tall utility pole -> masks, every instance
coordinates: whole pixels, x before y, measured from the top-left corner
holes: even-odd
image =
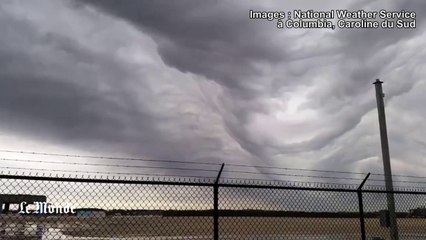
[[[387,193],[387,203],[389,214],[391,240],[398,240],[398,228],[396,218],[395,207],[395,203],[393,191],[393,186],[391,169],[389,149],[387,132],[384,102],[383,100],[384,96],[382,88],[382,82],[378,79],[374,82],[376,93],[377,107],[378,111],[378,115],[380,130],[380,136],[381,140],[382,154],[384,168],[386,189]]]

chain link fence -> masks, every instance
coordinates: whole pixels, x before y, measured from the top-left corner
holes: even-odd
[[[0,223],[0,239],[178,239],[346,239],[390,239],[389,216],[387,210],[387,197],[389,193],[381,189],[358,189],[335,185],[330,186],[253,182],[249,183],[223,180],[216,182],[201,179],[161,180],[127,180],[33,177],[2,175],[0,179],[0,204],[1,208]],[[418,189],[407,191],[394,191],[399,236],[399,240],[418,239],[426,239],[426,192]]]

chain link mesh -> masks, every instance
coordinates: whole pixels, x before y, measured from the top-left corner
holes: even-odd
[[[0,217],[1,230],[0,239],[87,239],[88,237],[98,239],[155,239],[153,237],[175,237],[172,239],[186,239],[190,236],[212,236],[212,218],[204,212],[204,216],[198,211],[211,209],[211,200],[213,196],[212,188],[207,186],[152,184],[73,182],[51,181],[39,181],[15,179],[2,179],[1,184],[1,192],[0,199],[3,203],[3,213]],[[41,207],[41,211],[37,212],[37,196],[46,196],[46,202],[52,204],[48,207]],[[20,205],[23,201],[30,203],[24,213],[19,213]],[[72,207],[75,213],[66,213],[66,206]],[[10,205],[9,211],[5,215],[5,203]],[[201,216],[191,216],[194,212]],[[58,214],[60,206],[63,211]]]
[[[353,192],[342,192],[314,191],[310,190],[239,188],[221,188],[219,197],[221,209],[233,209],[235,214],[227,214],[220,219],[220,226],[221,236],[229,237],[229,239],[247,239],[254,236],[259,239],[360,239],[359,220],[358,215],[357,194]]]
[[[0,239],[97,239],[214,239],[214,186],[214,182],[180,181],[126,181],[94,179],[67,179],[6,176],[0,179],[0,200],[2,212],[0,216]],[[336,186],[324,188],[251,184],[232,184],[220,181],[218,190],[219,239],[361,239],[361,218],[358,191],[352,188],[340,188]],[[399,191],[394,193],[399,234],[399,240],[426,239],[426,192]],[[388,193],[379,189],[368,189],[361,192],[362,196],[366,235],[368,239],[390,239],[389,217],[386,211]]]
[[[426,193],[404,192],[395,192],[394,194],[395,208],[398,234],[400,240],[413,239],[426,239]],[[388,197],[390,197],[390,193],[384,192],[363,192],[364,206],[364,210],[366,218],[366,227],[367,239],[371,239],[375,238],[380,239],[391,239],[390,216],[388,210]]]

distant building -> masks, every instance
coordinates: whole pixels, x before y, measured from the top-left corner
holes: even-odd
[[[102,209],[92,208],[81,208],[79,209],[75,209],[76,215],[78,217],[105,217],[106,215],[106,211]]]
[[[107,212],[107,215],[118,216],[163,216],[163,211],[161,210],[155,210],[137,209],[115,209]]]
[[[41,240],[43,237],[44,228],[42,224],[38,224],[34,227],[28,227],[28,224],[24,222],[12,223],[14,222],[0,222],[0,239],[34,239]],[[37,202],[46,202],[46,196],[39,195],[17,194],[0,194],[0,214],[10,214],[8,213],[18,214],[18,211],[10,212],[10,205],[19,205],[21,208],[21,203],[26,202],[28,206]],[[24,210],[23,208],[18,210]]]
[[[409,212],[409,216],[412,217],[417,217],[426,218],[426,208],[422,207],[421,207],[414,209],[410,209]]]
[[[38,195],[33,195],[13,194],[0,194],[0,214],[5,214],[9,212],[10,205],[14,204],[19,205],[23,202],[26,202],[28,205],[33,204],[36,202],[46,202],[46,196]]]

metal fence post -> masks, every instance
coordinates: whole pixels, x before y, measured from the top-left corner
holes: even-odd
[[[366,240],[365,223],[363,205],[362,188],[370,175],[370,173],[369,172],[358,188],[357,191],[359,206],[360,219],[361,237],[362,240]]]
[[[214,183],[214,210],[213,214],[214,220],[214,240],[219,240],[219,206],[218,200],[219,180],[225,164],[223,162],[222,164],[216,179]]]

